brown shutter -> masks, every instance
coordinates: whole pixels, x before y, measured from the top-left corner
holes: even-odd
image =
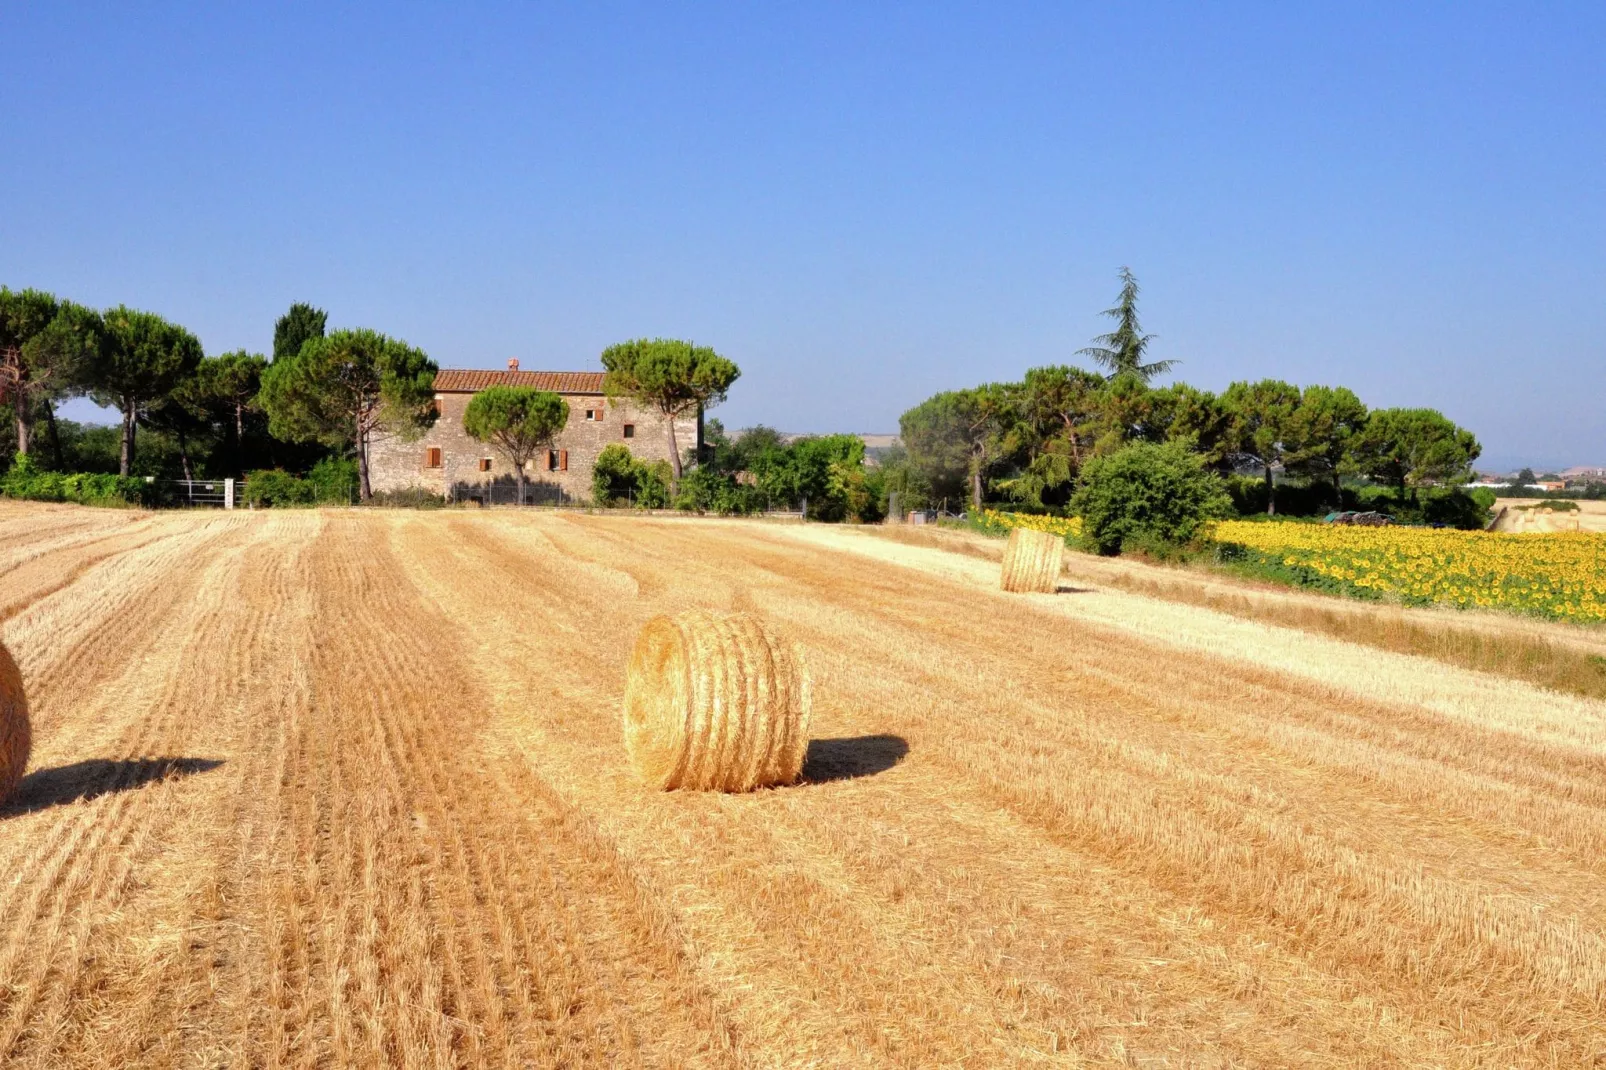
[[[560,470],[564,471],[568,470],[568,450],[560,450],[559,453]]]

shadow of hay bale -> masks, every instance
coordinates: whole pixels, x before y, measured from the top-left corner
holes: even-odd
[[[814,739],[809,742],[801,778],[806,783],[822,783],[872,776],[890,769],[900,763],[909,751],[908,741],[897,735],[878,734],[865,736],[827,739]]]
[[[10,802],[0,809],[0,817],[13,816],[92,799],[105,794],[136,789],[149,783],[207,772],[222,765],[223,760],[180,757],[158,757],[138,759],[91,759],[56,767],[37,770],[23,778]]]

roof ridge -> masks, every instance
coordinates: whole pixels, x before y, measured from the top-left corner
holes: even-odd
[[[442,392],[475,392],[494,385],[527,386],[559,393],[584,394],[599,394],[603,392],[606,373],[601,371],[508,370],[468,368],[439,368],[433,382],[434,390]]]
[[[513,374],[563,374],[586,375],[605,375],[606,371],[589,370],[537,369],[530,369],[520,368]],[[504,368],[452,367],[438,367],[437,372],[462,372],[508,374],[511,370]]]

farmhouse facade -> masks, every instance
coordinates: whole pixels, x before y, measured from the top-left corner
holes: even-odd
[[[490,444],[477,441],[463,431],[463,415],[474,393],[491,386],[531,387],[559,394],[569,405],[568,421],[547,450],[526,466],[527,500],[539,503],[590,499],[594,464],[603,448],[617,442],[627,447],[634,456],[647,461],[670,460],[669,430],[662,414],[605,398],[602,372],[520,371],[517,360],[509,360],[507,370],[441,369],[434,382],[437,419],[420,438],[410,441],[394,435],[374,439],[369,450],[371,485],[376,492],[421,489],[454,501],[515,502],[517,477],[509,460]],[[675,441],[684,459],[695,451],[697,428],[695,416],[674,420]]]

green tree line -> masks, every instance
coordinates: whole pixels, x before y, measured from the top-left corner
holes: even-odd
[[[433,422],[435,364],[424,351],[372,329],[328,330],[327,313],[306,303],[295,304],[274,325],[272,358],[240,350],[207,357],[194,333],[157,315],[120,306],[101,312],[38,290],[0,288],[0,421],[15,428],[0,447],[0,491],[91,500],[152,500],[132,476],[181,475],[188,479],[246,475],[263,503],[298,503],[345,498],[352,490],[365,502],[373,497],[369,461],[372,444],[388,435],[414,439]],[[607,393],[674,420],[696,417],[723,399],[741,371],[711,348],[677,340],[643,338],[609,347],[602,355]],[[465,415],[465,432],[500,451],[518,473],[520,502],[525,498],[525,465],[551,442],[568,420],[568,404],[554,393],[519,387],[496,387],[476,395]],[[715,493],[717,482],[707,470],[682,489],[682,460],[671,434],[671,459],[660,498],[692,508],[726,511],[751,505],[751,498]],[[57,417],[61,402],[83,396],[117,409],[122,419],[117,429],[81,425]],[[68,473],[115,474],[122,482],[63,479]],[[796,477],[794,492],[822,496],[811,477]],[[698,456],[713,457],[719,449],[698,445]],[[632,479],[647,470],[634,462]]]
[[[1181,383],[1155,387],[1152,380],[1176,363],[1148,359],[1152,335],[1143,334],[1137,315],[1138,286],[1132,274],[1123,268],[1120,298],[1105,314],[1116,320],[1115,329],[1084,350],[1101,371],[1061,363],[1028,369],[1020,381],[988,384],[936,394],[903,414],[900,424],[903,451],[887,459],[886,481],[911,505],[967,501],[976,510],[993,501],[1036,510],[1067,508],[1092,462],[1139,443],[1178,443],[1219,476],[1255,471],[1264,486],[1257,495],[1239,494],[1270,514],[1278,511],[1277,473],[1315,489],[1321,501],[1340,507],[1345,480],[1367,481],[1394,488],[1400,504],[1412,503],[1423,486],[1464,482],[1481,450],[1475,437],[1436,410],[1421,408],[1368,409],[1350,388],[1324,385],[1299,386],[1276,379],[1236,382],[1219,394]]]
[[[435,365],[423,351],[370,329],[328,331],[325,311],[296,303],[275,325],[272,358],[240,350],[207,356],[194,333],[154,313],[119,306],[99,311],[39,290],[0,288],[0,418],[15,428],[0,450],[2,466],[60,473],[114,471],[120,477],[173,474],[187,479],[237,476],[255,470],[321,468],[327,481],[330,461],[351,459],[355,488],[364,499],[371,497],[367,462],[371,443],[382,434],[416,435],[431,422]],[[82,396],[119,411],[117,428],[88,427],[57,418],[61,402]]]

